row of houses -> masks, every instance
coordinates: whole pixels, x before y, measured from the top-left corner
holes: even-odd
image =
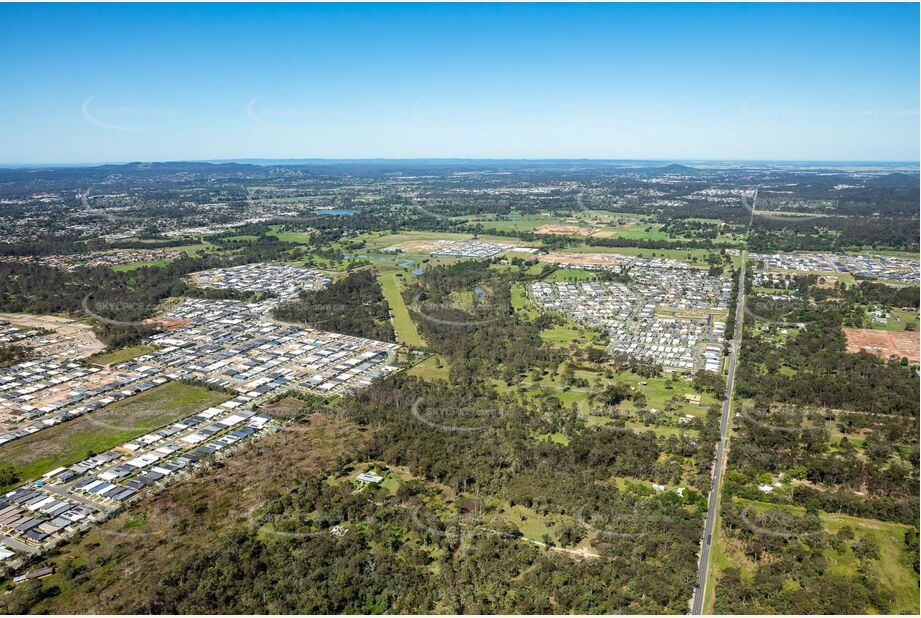
[[[315,291],[326,287],[332,279],[315,269],[279,264],[253,263],[227,268],[215,269],[193,273],[190,277],[193,282],[200,287],[215,289],[227,289],[250,292],[265,292],[272,293],[282,299],[296,298],[302,291]]]
[[[460,257],[481,258],[491,258],[509,249],[513,245],[477,240],[439,240],[435,242],[435,248],[430,255],[435,256]]]
[[[859,277],[895,281],[916,282],[921,274],[921,265],[918,260],[882,255],[808,252],[792,252],[767,254],[751,253],[750,260],[763,264],[763,269],[769,271],[828,272],[848,273]]]
[[[193,467],[214,454],[263,432],[273,426],[271,417],[254,409],[251,398],[240,396],[219,405],[184,418],[102,453],[88,457],[78,463],[49,471],[38,481],[26,484],[0,497],[0,533],[39,551],[73,535],[79,529],[105,519],[111,513],[146,491],[159,491],[171,476]]]
[[[122,249],[92,253],[39,256],[26,255],[22,256],[0,256],[0,262],[11,262],[42,265],[71,271],[77,268],[109,267],[127,264],[165,260],[172,260],[184,254],[182,250],[171,248],[158,248],[156,249]]]
[[[671,260],[660,262],[648,260],[641,263],[637,260],[630,269],[630,282],[537,282],[530,285],[529,293],[541,310],[561,313],[589,326],[605,330],[610,336],[609,351],[639,357],[672,370],[688,371],[703,368],[716,371],[703,353],[708,344],[719,348],[725,333],[725,320],[722,313],[727,308],[732,286],[730,281],[711,276],[699,269],[669,268]]]
[[[128,397],[147,391],[168,381],[154,366],[142,365],[112,369],[85,366],[74,363],[61,364],[48,359],[21,363],[0,372],[0,444],[26,436],[93,411]]]
[[[352,390],[370,385],[371,381],[397,369],[388,362],[400,346],[394,344],[253,318],[254,305],[235,301],[219,301],[187,299],[169,311],[167,317],[184,323],[181,328],[155,336],[150,340],[160,349],[138,358],[138,362],[156,365],[166,372],[175,372],[255,397],[294,387],[323,394]]]

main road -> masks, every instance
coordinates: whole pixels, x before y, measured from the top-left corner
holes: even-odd
[[[731,415],[735,376],[742,336],[745,298],[745,276],[747,260],[747,251],[743,251],[738,283],[738,290],[733,338],[730,353],[730,361],[720,423],[720,437],[717,446],[712,475],[705,528],[701,543],[698,578],[692,599],[691,614],[698,615],[702,614],[709,574],[710,556],[718,511],[722,476],[725,468],[726,451]],[[752,201],[752,219],[754,214],[757,190]]]

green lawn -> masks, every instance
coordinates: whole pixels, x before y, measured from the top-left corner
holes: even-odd
[[[32,480],[53,469],[79,462],[91,453],[100,453],[178,419],[226,401],[231,396],[178,382],[171,382],[75,419],[0,446],[0,460],[11,462],[21,480]]]
[[[383,293],[393,315],[393,323],[399,343],[419,347],[425,346],[425,342],[419,334],[412,320],[407,307],[400,291],[400,287],[396,277],[396,272],[378,277]]]
[[[555,433],[535,434],[533,437],[538,440],[551,442],[567,446],[571,439],[566,435],[559,432],[553,432]]]
[[[142,344],[104,353],[93,356],[87,359],[89,363],[100,366],[111,364],[118,364],[149,353],[157,349],[155,346]]]
[[[293,231],[285,230],[276,230],[269,233],[279,239],[279,241],[301,244],[308,244],[311,234],[308,232]]]

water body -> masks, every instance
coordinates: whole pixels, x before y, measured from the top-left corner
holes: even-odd
[[[481,297],[485,297],[486,295],[486,291],[482,288],[478,286],[473,289],[474,293]]]
[[[415,267],[417,268],[413,268],[411,272],[414,276],[418,276],[422,274],[424,270],[420,267]]]
[[[317,209],[316,214],[326,214],[338,216],[348,216],[356,214],[357,211],[352,209]]]

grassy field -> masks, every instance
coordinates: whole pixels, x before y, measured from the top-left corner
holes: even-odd
[[[118,364],[149,353],[157,349],[155,346],[141,344],[93,356],[87,359],[89,363],[100,366],[111,364]]]
[[[70,465],[87,457],[91,453],[102,452],[166,424],[229,399],[228,395],[177,382],[171,382],[75,419],[0,446],[0,460],[11,462],[21,480],[32,480],[57,467]]]
[[[449,376],[449,369],[447,360],[438,355],[433,355],[410,369],[407,373],[420,378],[425,381],[440,380],[447,381]]]
[[[506,219],[498,220],[494,218],[482,216],[462,217],[457,218],[457,221],[472,224],[479,223],[485,230],[512,231],[530,231],[543,225],[560,223],[561,219],[558,217],[546,215],[508,215]]]
[[[311,234],[308,232],[293,231],[276,229],[268,234],[274,236],[280,241],[301,244],[308,244]]]
[[[412,320],[407,307],[401,293],[395,273],[379,276],[378,278],[383,294],[393,314],[393,323],[399,343],[419,347],[423,347],[425,343]]]

